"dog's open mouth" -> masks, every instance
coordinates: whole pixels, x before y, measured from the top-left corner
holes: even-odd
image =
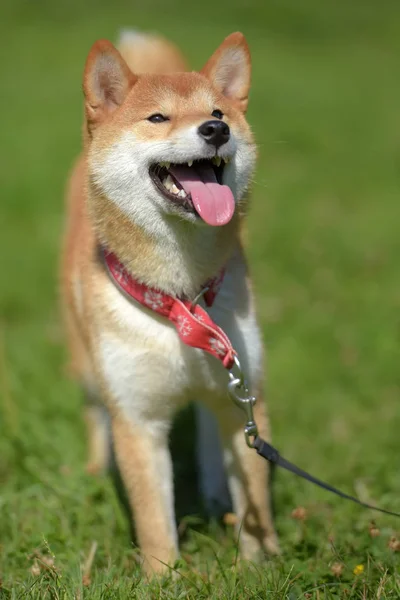
[[[223,172],[226,162],[219,157],[215,157],[211,160],[203,159],[180,164],[165,162],[152,165],[150,169],[150,176],[157,187],[167,199],[177,204],[186,210],[195,213],[210,225],[219,226],[227,224],[231,219],[235,210],[235,201],[231,189],[226,185],[222,185]]]

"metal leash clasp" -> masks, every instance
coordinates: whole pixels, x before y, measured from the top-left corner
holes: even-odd
[[[250,438],[255,438],[258,434],[258,430],[254,418],[253,411],[253,407],[256,401],[256,398],[250,394],[248,387],[243,374],[239,360],[235,354],[234,359],[234,364],[229,373],[228,393],[237,406],[238,406],[246,413],[246,424],[244,430],[245,437],[247,445],[252,449],[254,446],[254,441]]]
[[[194,312],[196,306],[204,295],[208,292],[210,288],[209,286],[205,286],[199,293],[192,302],[190,306],[190,312]]]

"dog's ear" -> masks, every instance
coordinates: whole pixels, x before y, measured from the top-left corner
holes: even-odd
[[[121,104],[132,87],[137,80],[116,48],[107,40],[99,40],[92,46],[86,62],[83,80],[83,88],[85,99],[85,112],[89,130],[93,129]]]
[[[239,32],[230,34],[213,54],[201,71],[223,95],[233,102],[242,112],[246,112],[247,108],[251,77],[251,60],[249,48],[243,34]]]

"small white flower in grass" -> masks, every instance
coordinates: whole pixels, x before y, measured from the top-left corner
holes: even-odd
[[[179,333],[183,336],[188,336],[192,330],[190,323],[188,318],[180,314],[177,318],[178,327]]]
[[[224,356],[226,352],[226,348],[225,346],[219,339],[210,337],[209,340],[210,345],[213,351],[219,356]]]
[[[147,290],[144,295],[144,300],[147,306],[156,311],[159,309],[163,307],[163,301],[162,294],[153,290]]]

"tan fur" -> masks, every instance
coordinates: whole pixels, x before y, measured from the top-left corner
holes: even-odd
[[[227,270],[223,289],[210,313],[232,338],[255,389],[261,389],[262,357],[251,292],[239,234],[246,205],[246,182],[237,177],[240,171],[248,178],[255,153],[251,133],[244,116],[250,80],[248,48],[241,33],[228,37],[200,73],[175,73],[187,67],[176,47],[158,37],[123,37],[121,48],[129,67],[109,41],[96,42],[89,55],[84,76],[86,122],[83,153],[73,170],[68,191],[68,217],[63,255],[62,296],[73,371],[84,387],[89,400],[86,415],[90,440],[89,470],[94,473],[107,467],[107,415],[110,416],[116,456],[129,499],[147,572],[161,571],[177,557],[176,531],[174,526],[171,467],[168,452],[168,430],[175,411],[199,394],[219,418],[227,450],[227,463],[233,483],[234,504],[242,522],[241,545],[243,556],[252,559],[260,548],[274,553],[279,549],[271,518],[268,489],[268,466],[243,443],[243,417],[226,396],[227,373],[215,360],[183,345],[172,328],[163,318],[128,303],[110,281],[98,254],[98,243],[107,244],[138,279],[169,294],[194,298],[204,283],[225,265]],[[240,146],[229,175],[237,190],[238,209],[230,223],[222,227],[197,226],[178,214],[142,202],[140,195],[130,200],[129,187],[123,191],[124,178],[114,185],[113,178],[128,154],[145,143],[135,160],[142,160],[142,154],[170,143],[174,152],[186,135],[207,119],[215,108],[221,109]],[[268,420],[260,397],[256,412],[261,432],[269,439]],[[174,115],[168,122],[155,126],[146,119],[152,112]],[[143,179],[147,195],[157,194],[151,184]],[[236,78],[237,63],[244,73]],[[120,152],[117,164],[111,153]],[[128,162],[126,177],[130,176]]]
[[[173,72],[183,72],[188,70],[188,66],[186,61],[176,46],[161,36],[150,36],[147,34],[135,34],[128,33],[122,34],[119,44],[119,49],[127,64],[133,73],[144,73],[165,74]]]
[[[145,549],[146,570],[155,571],[163,571],[166,565],[171,565],[177,559],[175,540],[175,534],[166,515],[167,511],[164,503],[159,478],[159,472],[161,468],[166,477],[165,469],[171,469],[171,465],[160,464],[157,460],[157,454],[151,440],[140,428],[134,427],[120,414],[113,419],[113,431],[115,443],[115,450],[118,462],[130,501],[137,532],[137,536],[140,541],[142,549]]]

